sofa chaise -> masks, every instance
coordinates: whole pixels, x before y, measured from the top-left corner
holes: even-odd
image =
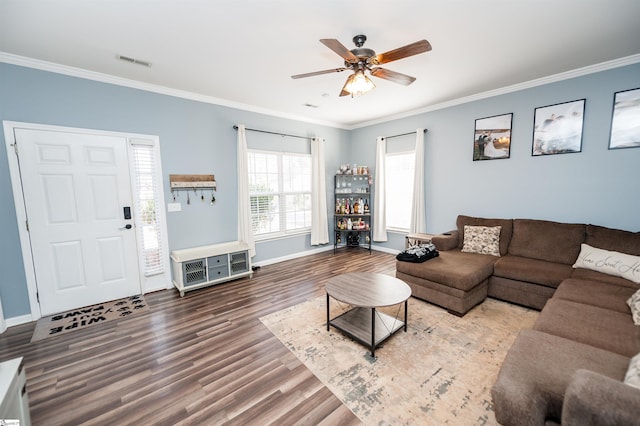
[[[434,237],[432,241],[440,251],[439,256],[420,264],[397,263],[396,276],[410,284],[414,296],[444,307],[451,313],[463,315],[488,296],[541,310],[533,329],[520,331],[508,352],[491,392],[497,421],[504,425],[590,425],[640,425],[640,288],[640,234],[593,225],[564,223],[526,219],[490,219],[458,216],[456,230]]]

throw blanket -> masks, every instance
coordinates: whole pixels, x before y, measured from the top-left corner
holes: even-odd
[[[396,257],[397,260],[415,263],[421,263],[425,261],[439,256],[439,254],[434,244],[430,243],[426,244],[422,244],[413,246],[399,253]]]

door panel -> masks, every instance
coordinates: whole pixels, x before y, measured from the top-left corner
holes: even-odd
[[[18,147],[20,168],[41,311],[45,315],[141,293],[134,228],[126,229],[125,225],[134,223],[123,218],[123,207],[133,205],[132,200],[126,139],[120,137],[39,130],[14,129]]]

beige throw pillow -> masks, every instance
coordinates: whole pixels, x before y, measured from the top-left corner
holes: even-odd
[[[637,290],[627,301],[627,303],[630,307],[633,319],[635,325],[640,325],[640,290]]]
[[[581,251],[572,268],[581,268],[588,269],[615,276],[621,277],[634,282],[640,284],[640,257],[614,251],[605,250],[593,247],[587,244],[581,243]]]
[[[464,227],[463,246],[461,251],[464,252],[486,254],[500,257],[499,246],[499,241],[501,226],[490,227],[484,226],[475,226],[465,225]]]
[[[625,376],[624,383],[630,386],[636,387],[636,388],[640,389],[640,353],[632,358],[629,365],[627,372]]]

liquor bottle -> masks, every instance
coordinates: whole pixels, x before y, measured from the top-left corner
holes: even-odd
[[[345,210],[345,214],[349,214],[350,210],[350,208],[349,199],[346,199]]]
[[[364,210],[364,214],[368,214],[369,212],[369,208],[368,199],[365,199]]]
[[[351,198],[350,210],[350,214],[354,214],[354,204],[352,199]]]

